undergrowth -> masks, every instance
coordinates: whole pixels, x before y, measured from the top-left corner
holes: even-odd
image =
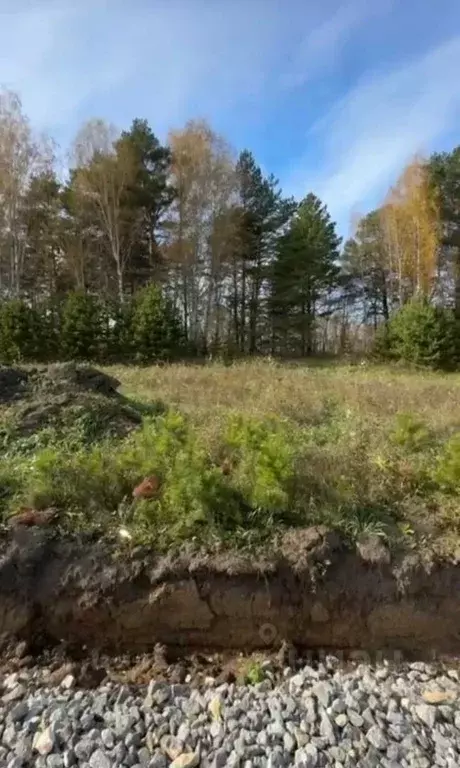
[[[239,407],[225,398],[225,391],[216,397],[208,391],[208,410],[188,407],[187,398],[171,397],[158,383],[159,377],[171,375],[167,369],[143,369],[152,378],[150,401],[173,403],[163,414],[139,391],[128,391],[143,403],[143,423],[126,436],[106,435],[96,420],[77,410],[65,424],[50,425],[28,436],[16,435],[14,409],[4,410],[0,420],[0,512],[5,519],[23,507],[46,508],[52,506],[61,510],[60,526],[115,534],[123,526],[133,542],[154,543],[159,550],[190,539],[201,544],[223,542],[233,546],[254,546],[271,542],[286,528],[324,523],[339,530],[352,541],[367,533],[379,536],[393,546],[439,546],[450,553],[458,549],[460,538],[460,421],[435,418],[424,408],[410,410],[405,396],[396,403],[394,391],[390,407],[377,409],[372,401],[372,379],[365,394],[373,404],[357,403],[350,371],[342,371],[342,383],[349,395],[345,398],[338,387],[340,373],[331,373],[337,389],[332,392],[330,380],[318,393],[309,371],[302,371],[303,387],[311,387],[309,410],[300,403],[297,411],[290,409],[283,386],[279,387],[279,409],[263,405],[249,409],[245,388],[253,383],[242,375]],[[131,493],[136,485],[151,474],[159,477],[160,490],[155,498],[134,501]],[[288,374],[284,370],[267,364],[266,386]],[[300,376],[297,371],[291,378],[296,393]],[[194,384],[197,400],[203,394]],[[405,389],[396,377],[393,385]],[[115,373],[123,382],[123,370]],[[362,387],[361,373],[355,381]],[[208,384],[215,372],[211,369]]]

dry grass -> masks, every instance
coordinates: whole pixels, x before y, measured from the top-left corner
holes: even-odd
[[[288,424],[296,444],[302,445],[297,466],[298,483],[303,489],[302,504],[310,521],[328,515],[356,535],[363,531],[373,531],[385,535],[396,528],[414,546],[427,543],[451,554],[460,548],[460,507],[457,492],[445,491],[431,482],[445,444],[453,434],[460,431],[460,375],[409,371],[389,367],[281,364],[270,361],[254,361],[226,366],[221,364],[168,366],[141,368],[112,367],[108,370],[122,382],[122,392],[145,403],[161,402],[186,413],[209,447],[210,454],[214,451],[229,413],[237,412],[251,418],[278,417]],[[411,422],[420,423],[427,436],[423,445],[412,446]],[[394,437],[399,418],[408,415],[409,426],[404,423],[397,441]]]
[[[143,368],[116,366],[107,370],[121,381],[123,393],[147,403],[152,403],[159,400],[179,408],[198,420],[205,418],[209,420],[233,409],[254,416],[278,415],[300,425],[315,422],[330,402],[380,427],[386,422],[391,422],[396,414],[409,412],[420,417],[434,430],[460,429],[460,374],[445,374],[401,371],[396,368],[350,366],[286,365],[257,361],[226,366],[220,364],[159,366]]]

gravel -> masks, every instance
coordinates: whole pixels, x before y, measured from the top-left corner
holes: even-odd
[[[25,670],[0,678],[0,765],[9,768],[99,768],[191,768],[195,766],[253,768],[258,766],[312,768],[327,766],[334,768],[430,768],[434,766],[453,768],[460,766],[460,682],[456,668],[419,662],[406,665],[343,665],[328,657],[314,667],[306,665],[294,671],[287,667],[281,682],[276,682],[267,664],[265,681],[255,685],[219,684],[210,677],[201,688],[152,680],[148,686],[128,686],[106,681],[94,690],[79,689],[74,678],[57,687],[46,687],[35,669]]]

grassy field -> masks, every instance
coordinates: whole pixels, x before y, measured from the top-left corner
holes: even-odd
[[[362,366],[283,365],[265,360],[231,365],[182,365],[142,368],[115,366],[105,370],[121,381],[123,394],[143,413],[143,426],[126,438],[94,441],[83,440],[77,423],[65,440],[44,439],[33,447],[8,448],[2,470],[7,489],[14,473],[15,491],[5,494],[4,513],[9,514],[20,504],[65,507],[68,524],[109,528],[124,525],[135,539],[152,541],[164,548],[178,541],[193,539],[208,544],[224,541],[236,546],[262,544],[284,528],[322,523],[338,528],[352,540],[364,533],[376,533],[394,546],[429,548],[450,556],[460,554],[460,376]],[[130,495],[135,484],[152,473],[160,479],[161,489],[155,498],[134,503]]]

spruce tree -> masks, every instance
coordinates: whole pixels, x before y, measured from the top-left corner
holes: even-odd
[[[271,303],[275,337],[302,355],[311,355],[314,351],[314,333],[315,321],[321,308],[320,300],[325,299],[335,286],[339,272],[337,263],[340,240],[336,233],[335,224],[331,219],[326,207],[315,195],[309,194],[300,205],[287,231],[280,241],[277,257],[273,266]]]

